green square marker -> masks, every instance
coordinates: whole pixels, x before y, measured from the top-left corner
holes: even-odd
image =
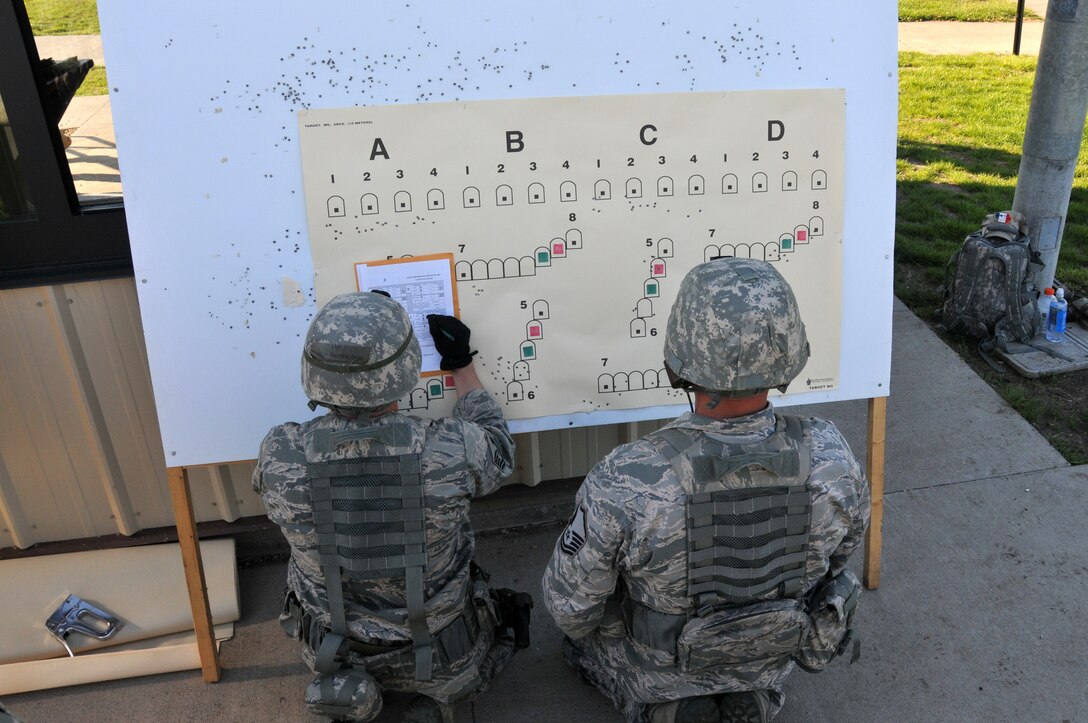
[[[443,390],[441,384],[437,382],[433,382],[430,386],[430,392],[432,396],[440,396]]]
[[[522,349],[522,356],[527,359],[535,357],[535,350],[533,346],[526,345]]]
[[[537,259],[538,263],[544,264],[549,262],[549,253],[546,251],[540,251],[537,255]]]
[[[791,251],[793,248],[793,239],[781,239],[781,251]]]
[[[647,295],[657,295],[657,283],[651,283],[646,285],[646,291]]]

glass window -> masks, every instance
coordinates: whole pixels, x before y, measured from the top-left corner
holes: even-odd
[[[27,0],[26,7],[37,50],[46,71],[46,106],[54,111],[56,125],[61,135],[76,192],[82,206],[119,201],[122,192],[105,66],[95,0],[67,0],[63,2],[46,2],[42,0]]]
[[[33,217],[34,211],[23,170],[20,166],[18,149],[16,145],[2,97],[0,97],[0,221],[19,220]]]
[[[102,67],[96,0],[0,0],[0,289],[131,275],[132,267],[105,77]]]

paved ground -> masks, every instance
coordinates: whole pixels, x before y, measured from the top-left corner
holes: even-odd
[[[1084,720],[1088,715],[1083,653],[1088,647],[1088,537],[1083,532],[1088,510],[1088,466],[1070,467],[1053,448],[917,318],[897,302],[888,425],[883,570],[881,589],[864,595],[859,615],[863,656],[857,665],[838,664],[818,676],[797,672],[787,684],[788,702],[778,720],[786,722],[840,721]],[[310,677],[276,623],[285,565],[274,562],[241,570],[242,616],[235,639],[223,644],[223,681],[206,686],[196,671],[13,696],[4,701],[29,722],[66,721],[311,720],[301,706],[301,692]],[[560,660],[560,635],[541,609],[533,620],[533,647],[519,654],[493,690],[476,703],[459,707],[458,721],[505,723],[509,721],[620,721],[606,700],[579,682]],[[541,528],[481,536],[478,559],[494,574],[493,583],[539,592],[539,578],[559,529]],[[573,486],[508,489],[474,508],[477,528],[496,528],[518,519],[539,518],[541,508],[562,516]],[[807,411],[834,419],[859,455],[865,451],[865,401],[829,404]],[[381,721],[393,721],[404,699],[393,699]]]

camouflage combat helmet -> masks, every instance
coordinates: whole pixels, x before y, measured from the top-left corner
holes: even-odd
[[[305,339],[301,367],[302,387],[311,402],[337,407],[373,409],[385,406],[407,394],[417,381],[421,367],[421,351],[406,311],[391,298],[372,292],[355,292],[338,295],[328,302],[312,320]]]
[[[722,258],[703,263],[692,269],[682,282],[671,311],[665,336],[665,366],[674,387],[719,393],[729,397],[748,396],[764,389],[777,388],[782,392],[801,371],[809,358],[809,345],[795,296],[785,279],[768,263],[752,259]]]

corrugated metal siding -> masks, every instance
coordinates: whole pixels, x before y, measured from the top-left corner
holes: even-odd
[[[101,281],[0,291],[0,476],[0,547],[25,547],[42,542],[115,534],[131,534],[141,529],[174,524],[135,288],[132,278]],[[194,470],[193,477],[198,520],[229,519],[261,513],[260,500],[249,490],[247,465],[233,465],[234,469],[220,479],[219,494],[211,494],[210,471]]]
[[[0,291],[0,547],[28,547],[36,543],[114,534],[129,535],[141,529],[173,525],[173,520],[134,279],[110,280]],[[517,435],[517,468],[510,482],[534,485],[544,480],[582,476],[615,445],[632,440],[661,425],[657,422],[637,423]],[[231,520],[264,512],[249,484],[252,462],[191,469],[190,478],[197,520]]]

